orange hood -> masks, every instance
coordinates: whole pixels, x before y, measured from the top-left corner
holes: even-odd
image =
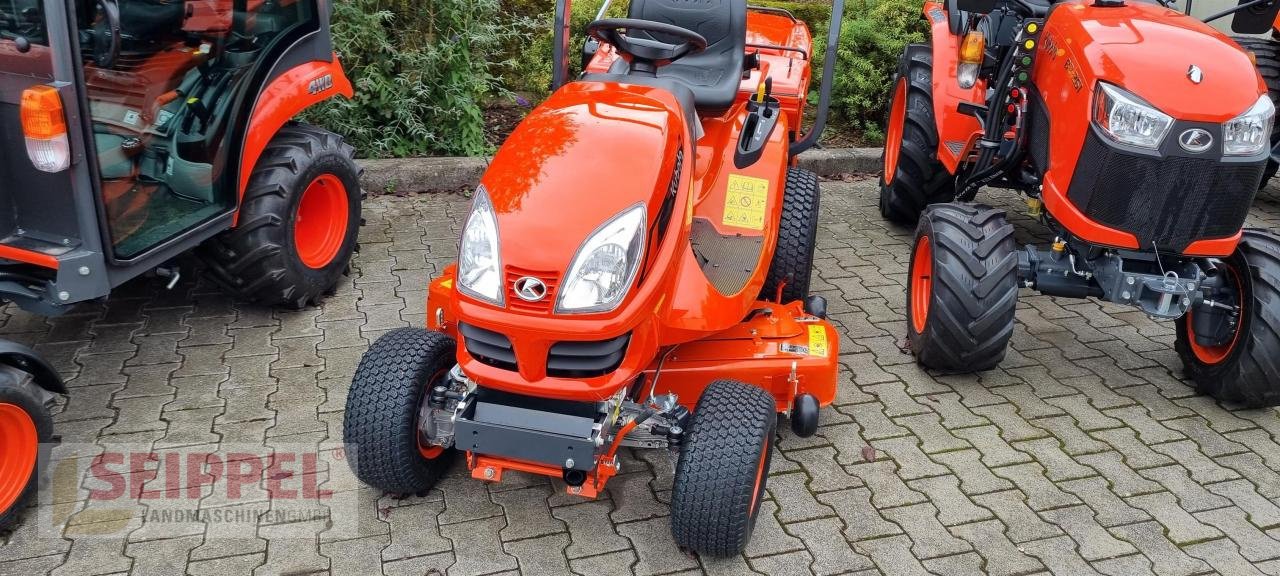
[[[1199,20],[1170,9],[1133,0],[1125,7],[1100,7],[1078,0],[1055,7],[1046,26],[1057,47],[1080,55],[1086,74],[1122,87],[1176,118],[1190,121],[1221,122],[1232,119],[1253,105],[1267,91],[1247,53],[1225,35]],[[1201,70],[1201,81],[1197,84],[1189,78],[1192,65]]]
[[[650,223],[670,183],[673,161],[684,130],[670,95],[652,88],[615,85],[607,91],[602,83],[578,82],[561,89],[526,117],[501,147],[481,180],[493,202],[499,230],[502,262],[507,267],[564,274],[580,245],[604,222],[636,203],[646,203]]]

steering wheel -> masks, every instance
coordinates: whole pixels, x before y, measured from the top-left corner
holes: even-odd
[[[621,53],[631,56],[633,72],[654,73],[658,66],[665,65],[688,55],[701,52],[707,48],[708,43],[705,37],[691,30],[670,24],[646,20],[623,18],[602,19],[591,22],[586,29],[587,35],[598,40],[608,43]],[[628,32],[640,31],[658,35],[673,37],[681,42],[673,44],[653,39],[629,36],[624,30]]]
[[[100,68],[111,68],[118,59],[121,48],[122,40],[120,12],[117,0],[95,0],[95,5],[92,17],[92,25],[89,29],[81,31],[81,44],[88,52],[95,65]]]

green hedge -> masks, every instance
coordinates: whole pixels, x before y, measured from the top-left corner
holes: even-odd
[[[365,157],[396,157],[420,155],[478,155],[492,152],[493,142],[485,134],[484,112],[490,106],[513,101],[527,106],[546,96],[551,76],[553,0],[334,0],[334,42],[357,94],[353,101],[332,100],[307,114],[307,119],[345,135]],[[880,125],[898,58],[907,42],[923,41],[927,28],[920,14],[923,0],[848,0],[838,53],[839,60],[833,87],[833,130],[872,144],[882,138]],[[752,0],[760,4],[788,8],[811,25],[816,47],[815,76],[821,72],[831,2],[803,0]],[[571,61],[576,71],[582,30],[595,15],[604,0],[575,0],[572,26]],[[615,1],[609,15],[624,15],[626,1]]]
[[[504,15],[499,0],[335,0],[332,28],[336,47],[357,94],[352,101],[335,100],[309,113],[307,118],[342,134],[364,155],[374,157],[428,155],[480,155],[492,150],[485,137],[483,111],[488,100],[508,94],[498,76],[511,62],[494,58],[534,29],[529,19]]]
[[[832,108],[847,129],[859,134],[869,142],[880,143],[883,139],[883,123],[891,86],[899,60],[907,44],[925,41],[928,27],[922,16],[923,0],[879,0],[872,2],[854,0],[846,3],[846,13],[837,50],[838,60],[833,87]],[[825,25],[822,40],[814,40],[825,48]]]

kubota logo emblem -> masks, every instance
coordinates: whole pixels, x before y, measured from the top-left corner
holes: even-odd
[[[547,286],[543,281],[537,278],[527,276],[516,280],[514,287],[517,296],[525,301],[536,302],[541,300],[547,296]]]
[[[1199,67],[1195,65],[1191,65],[1188,71],[1187,75],[1190,80],[1195,84],[1200,84],[1203,79],[1203,72]]]
[[[1192,128],[1181,133],[1178,139],[1180,145],[1184,150],[1194,153],[1199,153],[1207,151],[1214,144],[1213,136],[1208,132],[1199,128]]]

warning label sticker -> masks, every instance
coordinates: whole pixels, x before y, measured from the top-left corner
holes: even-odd
[[[724,225],[763,231],[768,194],[770,185],[769,180],[734,174],[730,174],[728,179],[723,220]]]
[[[809,350],[811,355],[815,356],[824,357],[828,357],[828,337],[824,326],[820,325],[809,325],[808,330]]]

